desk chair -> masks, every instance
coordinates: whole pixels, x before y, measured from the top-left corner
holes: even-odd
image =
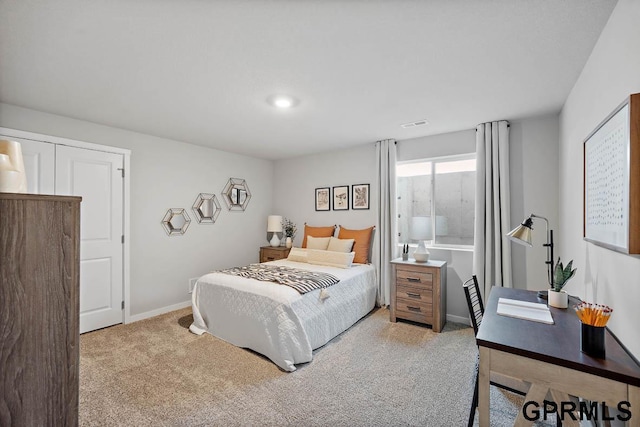
[[[463,285],[469,311],[470,318],[474,331],[474,335],[477,335],[482,319],[484,312],[484,307],[476,275],[473,275],[471,279],[466,280]],[[493,374],[490,383],[492,385],[522,396],[525,396],[530,384],[513,378],[506,377],[494,378]],[[473,426],[476,409],[478,405],[479,358],[477,358],[475,369],[475,381],[474,392],[468,422],[468,427]]]

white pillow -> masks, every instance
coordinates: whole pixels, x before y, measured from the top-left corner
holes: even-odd
[[[331,237],[319,237],[307,236],[307,249],[327,250],[329,243]]]
[[[309,264],[322,265],[340,268],[350,268],[356,253],[351,251],[350,253],[321,250],[307,250],[307,261]]]
[[[327,249],[328,251],[343,252],[347,252],[347,253],[352,251],[355,239],[342,239],[331,237]]]
[[[291,261],[308,263],[307,262],[307,250],[303,248],[298,248],[292,247],[287,258],[287,260]]]

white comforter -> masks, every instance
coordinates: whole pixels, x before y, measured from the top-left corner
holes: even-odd
[[[192,304],[194,321],[189,330],[199,335],[207,332],[234,345],[256,351],[266,356],[287,372],[296,370],[295,364],[312,361],[312,350],[320,347],[345,330],[373,309],[377,290],[374,266],[355,264],[350,268],[344,269],[283,260],[270,263],[302,269],[329,273],[339,278],[340,282],[322,291],[325,298],[320,298],[321,289],[302,295],[288,286],[219,273],[212,273],[202,276],[195,285],[192,296]]]

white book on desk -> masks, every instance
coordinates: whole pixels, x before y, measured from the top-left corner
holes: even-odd
[[[501,315],[539,322],[549,324],[553,324],[554,322],[550,311],[546,304],[533,303],[529,302],[504,298],[499,298],[498,302],[497,313]]]

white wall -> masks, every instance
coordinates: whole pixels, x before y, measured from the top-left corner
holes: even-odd
[[[549,226],[554,232],[554,240],[557,249],[559,240],[557,235],[559,225],[558,202],[559,194],[558,167],[559,116],[555,114],[510,121],[510,150],[511,216],[511,230],[532,213],[546,217],[549,221]],[[512,262],[514,287],[533,290],[543,290],[549,288],[546,260],[548,251],[542,246],[546,241],[546,228],[543,220],[534,220],[534,231],[532,235],[532,248],[512,243]]]
[[[275,163],[274,180],[274,193],[273,214],[282,215],[292,220],[298,227],[298,232],[294,240],[294,246],[301,246],[305,222],[311,226],[342,225],[347,228],[354,229],[366,228],[376,224],[376,212],[377,196],[375,143],[371,143],[354,148],[289,159],[280,160]],[[324,187],[343,186],[349,185],[349,211],[315,211],[315,188]],[[351,188],[352,184],[370,184],[370,210],[351,210]]]
[[[260,246],[265,244],[267,214],[271,213],[273,190],[273,162],[239,155],[77,120],[38,112],[0,103],[0,126],[100,144],[131,149],[131,237],[131,277],[130,314],[135,317],[189,302],[188,279],[199,276],[213,269],[245,264],[258,261]],[[245,178],[253,196],[245,212],[228,212],[219,194],[230,177]],[[216,193],[223,209],[216,223],[211,225],[197,224],[191,207],[200,192]],[[162,219],[168,208],[186,208],[193,221],[185,235],[168,237],[161,224]]]
[[[640,14],[640,3],[636,0],[620,0],[615,8],[578,80],[564,105],[560,118],[560,238],[561,255],[565,260],[574,259],[577,275],[564,289],[573,294],[577,294],[586,301],[607,304],[613,308],[614,312],[608,326],[636,357],[640,359],[640,343],[637,326],[640,322],[640,310],[636,309],[640,297],[640,257],[621,254],[583,241],[583,142],[590,132],[630,94],[640,92],[640,26],[637,19]]]

